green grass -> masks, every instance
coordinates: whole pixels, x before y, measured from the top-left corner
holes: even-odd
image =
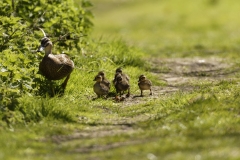
[[[153,0],[149,1],[128,2],[131,4],[124,2],[109,2],[105,4],[96,1],[96,8],[103,8],[104,10],[95,11],[95,31],[93,35],[108,37],[113,37],[120,36],[124,37],[126,41],[143,49],[152,56],[154,55],[158,55],[162,57],[188,56],[203,56],[209,55],[207,51],[208,51],[214,55],[226,51],[231,52],[235,52],[239,50],[238,44],[239,42],[239,22],[236,15],[239,11],[239,6],[236,0],[225,1],[213,0],[201,0],[193,1],[187,0],[183,4],[181,0],[160,1]],[[220,54],[220,56],[226,56],[226,54]],[[112,25],[108,25],[110,21]],[[214,1],[217,3],[210,3]]]
[[[32,159],[36,160],[47,159],[90,159],[112,159],[116,160],[129,159],[149,160],[162,159],[198,159],[239,159],[240,130],[239,65],[239,48],[240,36],[238,15],[240,8],[237,0],[222,1],[218,0],[190,1],[171,0],[125,1],[92,0],[94,5],[93,10],[95,17],[94,22],[95,26],[90,38],[88,47],[84,48],[83,55],[73,57],[76,67],[72,74],[64,95],[54,97],[37,95],[33,97],[26,95],[18,100],[15,111],[5,111],[0,122],[0,159],[14,160],[23,159]],[[93,79],[96,73],[101,70],[105,71],[109,80],[113,80],[114,72],[117,67],[123,67],[125,72],[131,76],[131,87],[132,95],[140,95],[137,83],[138,77],[142,72],[153,81],[156,93],[153,97],[146,96],[133,98],[124,102],[117,103],[112,99],[97,99],[92,87],[94,83]],[[214,72],[197,74],[197,79],[192,79],[182,84],[175,84],[171,86],[162,77],[164,73],[175,74],[170,71],[174,70],[164,65],[169,59],[175,61],[180,57],[180,62],[184,62],[185,58],[196,58],[205,59],[217,58],[224,59],[220,63],[233,64]],[[164,92],[168,86],[179,90],[172,92]],[[179,77],[192,78],[187,74],[178,74]],[[152,64],[154,60],[159,60],[160,64]],[[60,85],[59,81],[54,85]],[[112,86],[111,92],[115,92]],[[192,90],[187,90],[190,86]]]

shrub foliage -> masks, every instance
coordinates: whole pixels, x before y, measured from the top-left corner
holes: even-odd
[[[38,27],[43,28],[47,34],[55,44],[62,44],[60,45],[56,45],[55,50],[57,53],[61,50],[65,50],[69,51],[74,50],[80,50],[85,46],[86,42],[85,34],[86,36],[93,25],[91,22],[92,15],[88,8],[92,4],[87,0],[82,0],[81,3],[76,3],[72,0],[37,0],[33,1],[25,0],[2,0],[0,3],[0,32],[1,36],[0,41],[0,103],[1,114],[9,110],[14,110],[18,102],[17,99],[24,94],[35,95],[39,93],[39,84],[42,80],[42,77],[38,74],[38,64],[43,55],[38,55],[36,52],[40,40],[43,36]]]

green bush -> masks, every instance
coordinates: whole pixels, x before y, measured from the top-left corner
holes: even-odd
[[[43,36],[38,27],[43,28],[52,41],[56,44],[55,51],[60,53],[60,50],[66,50],[71,52],[71,50],[80,50],[86,46],[86,36],[90,31],[93,25],[91,22],[92,15],[88,8],[92,4],[86,0],[82,0],[81,3],[76,3],[71,0],[37,0],[33,1],[23,0],[2,0],[0,3],[0,32],[1,36],[0,41],[0,100],[0,111],[2,117],[8,110],[14,110],[18,102],[18,98],[25,94],[33,96],[39,93],[39,84],[45,79],[38,74],[38,65],[42,56],[36,54],[36,50],[39,44],[39,41]]]

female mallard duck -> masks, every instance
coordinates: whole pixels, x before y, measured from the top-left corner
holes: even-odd
[[[53,45],[49,38],[47,38],[45,32],[41,29],[40,29],[43,33],[44,34],[44,38],[42,38],[40,48],[39,46],[38,52],[45,50],[45,55],[40,63],[39,68],[40,71],[43,76],[50,80],[59,80],[64,78],[65,76],[66,78],[62,84],[63,89],[65,89],[68,81],[70,77],[70,75],[74,68],[74,62],[65,54],[58,54],[56,55],[52,54],[52,49]]]
[[[144,75],[140,75],[139,78],[138,84],[139,88],[141,91],[141,96],[143,96],[143,90],[150,90],[150,95],[152,95],[152,91],[151,86],[152,88],[152,82],[150,80],[146,79],[146,76]]]
[[[102,96],[104,96],[108,94],[109,93],[109,89],[110,89],[108,85],[103,81],[103,77],[102,76],[98,74],[95,78],[94,81],[96,81],[96,82],[93,87],[94,92],[97,94],[98,98]]]

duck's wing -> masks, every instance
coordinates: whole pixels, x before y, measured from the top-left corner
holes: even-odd
[[[151,86],[152,86],[152,82],[150,80],[146,79],[144,82],[144,84]]]
[[[128,75],[127,74],[122,74],[124,78],[125,76],[125,78],[128,82],[130,79]]]
[[[72,66],[70,67],[74,68],[74,64],[73,61],[69,58],[70,57],[65,54],[58,54],[56,55],[51,55],[52,60],[53,59],[60,64],[65,65]]]

